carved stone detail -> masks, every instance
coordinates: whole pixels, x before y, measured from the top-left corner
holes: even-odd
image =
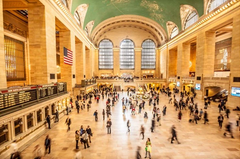
[[[27,37],[27,32],[10,23],[6,22],[4,22],[4,29],[5,29],[9,31],[24,37]]]

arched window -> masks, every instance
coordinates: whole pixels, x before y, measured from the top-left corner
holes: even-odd
[[[155,69],[156,65],[155,66],[156,62],[156,59],[155,44],[152,40],[145,40],[142,44],[142,50],[141,65],[141,69]]]
[[[77,11],[75,11],[74,16],[75,19],[80,26],[81,24],[80,17]]]
[[[218,7],[227,1],[229,0],[211,0],[208,6],[207,13],[211,12],[212,11],[216,8]]]
[[[179,31],[176,25],[172,30],[170,37],[171,39],[175,37],[177,34],[178,36]]]
[[[192,25],[193,24],[198,21],[198,15],[196,11],[194,11],[190,13],[187,18],[185,22],[185,28],[184,26],[185,29]]]
[[[68,5],[67,0],[61,0],[64,5],[68,8]]]
[[[134,65],[135,63],[134,58],[135,60],[134,49],[134,45],[133,41],[129,39],[126,39],[122,41],[120,45],[120,69],[134,69]]]
[[[113,69],[113,43],[109,40],[105,39],[101,41],[99,45],[99,69]]]

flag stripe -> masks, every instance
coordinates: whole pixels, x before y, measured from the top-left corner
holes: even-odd
[[[72,65],[73,61],[73,59],[72,56],[73,58],[72,51],[67,49],[67,48],[64,47],[64,63],[70,65]]]

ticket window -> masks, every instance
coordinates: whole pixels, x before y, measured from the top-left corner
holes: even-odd
[[[45,107],[45,119],[49,114],[49,107],[47,107],[49,106]]]
[[[55,104],[53,104],[51,105],[52,111],[52,115],[54,115],[56,111],[56,109]]]
[[[8,126],[6,125],[2,125],[2,127],[0,127],[0,145],[8,141],[9,140],[8,135],[9,137],[8,132]]]
[[[15,132],[15,136],[19,135],[19,134],[23,133],[23,124],[22,119],[17,119],[19,120],[14,121]]]
[[[27,116],[27,127],[28,129],[32,127],[33,127],[33,114],[32,113],[28,115]]]
[[[41,122],[42,120],[42,110],[38,110],[37,113],[37,123]]]

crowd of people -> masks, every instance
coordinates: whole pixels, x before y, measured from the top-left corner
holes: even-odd
[[[101,111],[95,110],[93,114],[95,122],[99,122],[99,112],[102,117],[102,121],[106,123],[107,134],[112,134],[111,128],[113,123],[111,119],[112,113],[112,108],[116,106],[116,103],[121,102],[122,112],[125,116],[126,111],[130,110],[132,116],[138,115],[143,113],[143,116],[147,121],[150,117],[151,125],[149,125],[151,132],[154,133],[156,126],[162,126],[161,117],[167,115],[167,103],[161,103],[159,99],[160,95],[164,96],[165,95],[168,99],[168,106],[173,106],[176,113],[176,117],[179,122],[181,122],[183,114],[188,114],[189,114],[189,124],[193,123],[197,124],[202,121],[203,124],[209,124],[208,115],[207,111],[211,105],[211,101],[206,99],[205,99],[203,108],[199,108],[198,103],[194,101],[196,94],[192,94],[184,92],[180,92],[178,96],[181,98],[176,98],[176,92],[171,92],[169,88],[155,89],[150,89],[149,96],[148,100],[133,98],[133,96],[136,92],[135,89],[127,89],[127,96],[123,96],[120,100],[119,97],[120,97],[119,92],[111,88],[105,87],[100,88],[102,89],[94,89],[94,91],[87,94],[76,95],[75,106],[73,103],[73,99],[70,100],[71,108],[75,107],[76,111],[78,114],[83,110],[87,109],[87,113],[91,107],[94,99],[98,105],[100,99],[105,100],[106,102],[106,107]],[[90,125],[85,126],[81,125],[79,129],[75,130],[76,151],[77,149],[76,158],[81,158],[82,156],[79,145],[80,143],[84,149],[90,148],[90,144],[92,143],[91,139],[93,135],[93,132]],[[216,119],[219,125],[219,128],[222,129],[224,118],[229,118],[230,113],[230,109],[226,107],[226,101],[221,101],[218,107],[219,109],[219,115],[217,119]],[[176,126],[174,124],[170,129],[171,138],[169,136],[170,143],[173,144],[175,140],[180,145],[179,139],[178,141]],[[145,148],[145,158],[151,158],[152,144],[150,138],[148,138],[144,146]],[[47,135],[44,143],[45,149],[45,154],[51,154],[51,138]],[[230,135],[230,137],[234,138],[232,131],[232,123],[230,122],[225,126],[226,130],[223,135],[225,136]],[[39,159],[43,156],[39,145],[35,145],[34,154],[35,159]],[[66,110],[67,117],[65,123],[67,126],[67,131],[70,131],[72,121],[69,115],[69,107]],[[140,125],[140,135],[143,141],[145,138],[145,129],[144,125]],[[126,125],[127,129],[127,133],[131,133],[131,123],[135,121],[127,120]],[[152,109],[151,115],[145,111],[146,101]],[[48,128],[51,129],[51,119],[49,114],[46,119],[46,123],[48,124]],[[136,158],[141,159],[141,147],[138,147],[137,150]],[[11,158],[18,158],[14,156],[20,156],[18,151],[14,150],[14,153],[12,153]],[[236,119],[236,125],[239,127],[240,114],[237,114]],[[59,114],[56,109],[55,119],[55,123],[59,121]],[[187,112],[188,113],[183,113],[183,111]],[[225,114],[222,113],[224,110]],[[162,106],[160,108],[160,103]]]

